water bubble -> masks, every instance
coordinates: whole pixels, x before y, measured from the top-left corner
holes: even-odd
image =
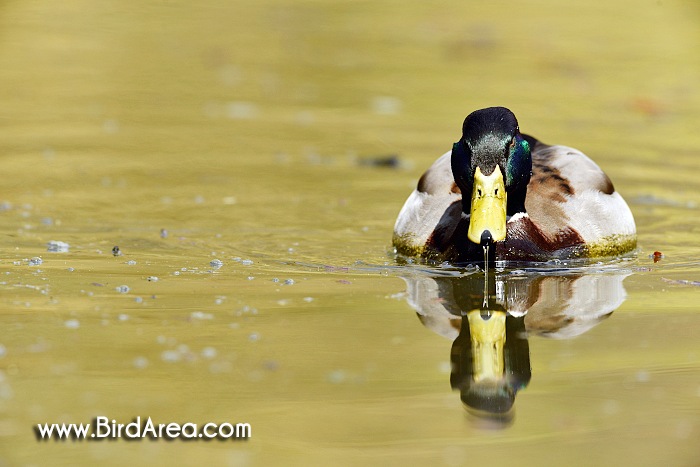
[[[253,261],[248,259],[244,260],[243,261],[242,259],[241,264],[246,265],[252,265],[253,263]]]
[[[284,281],[284,285],[294,285],[295,281],[292,279],[287,279]]]
[[[213,319],[213,314],[207,313],[200,311],[195,311],[190,314],[190,318],[192,319],[199,320],[209,320]]]
[[[148,278],[147,276],[147,281],[152,282],[156,282],[160,279],[158,277],[154,276],[149,276]]]
[[[233,101],[229,102],[226,108],[226,114],[228,118],[233,119],[252,119],[258,116],[258,108],[256,104],[250,102],[242,101]]]
[[[210,262],[210,266],[215,269],[220,269],[224,264],[221,260],[217,259],[215,259]]]
[[[208,347],[203,348],[201,352],[202,357],[209,359],[215,358],[218,354],[217,350],[213,347],[208,346]]]
[[[181,353],[176,350],[166,350],[161,353],[161,359],[166,362],[170,362],[171,363],[180,361],[182,357]]]
[[[75,329],[79,328],[80,324],[78,320],[76,319],[72,319],[65,321],[64,324],[65,327],[71,329]]]
[[[344,370],[338,369],[339,370],[334,370],[328,373],[327,377],[328,381],[332,383],[337,384],[344,382],[346,380],[347,376],[346,372]]]
[[[43,262],[43,260],[39,257],[34,257],[28,260],[28,265],[31,266],[37,266],[42,264]]]
[[[448,374],[452,371],[452,366],[450,362],[448,361],[444,361],[439,364],[439,371],[442,373]]]
[[[402,104],[401,100],[395,97],[389,96],[375,96],[372,100],[371,105],[373,112],[379,115],[395,115],[401,112],[402,108]]]
[[[61,253],[64,252],[68,252],[69,250],[70,245],[68,243],[60,241],[52,240],[47,243],[47,251],[50,252],[57,252]]]
[[[149,364],[149,362],[147,358],[142,356],[137,356],[133,361],[133,366],[138,369],[142,369],[146,368]]]
[[[120,285],[122,286],[118,286],[114,289],[119,293],[125,294],[127,293],[131,290],[130,289],[127,285]]]

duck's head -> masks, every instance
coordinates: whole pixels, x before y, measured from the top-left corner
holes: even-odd
[[[461,139],[453,146],[451,161],[454,179],[462,193],[463,212],[470,215],[468,234],[469,241],[478,244],[483,244],[501,241],[506,238],[506,218],[518,212],[524,212],[524,199],[532,168],[530,147],[519,131],[518,123],[513,113],[505,107],[493,107],[475,111],[466,117],[463,126]]]

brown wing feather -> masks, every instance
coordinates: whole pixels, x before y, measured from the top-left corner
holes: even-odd
[[[526,210],[531,219],[539,228],[546,237],[553,239],[568,229],[571,220],[564,206],[568,199],[586,190],[597,190],[606,194],[614,193],[614,188],[608,176],[592,161],[580,152],[568,147],[547,145],[528,136],[531,145],[532,161],[532,174],[527,193],[525,204]]]

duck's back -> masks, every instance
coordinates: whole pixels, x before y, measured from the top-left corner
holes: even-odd
[[[546,145],[528,136],[532,150],[532,172],[525,201],[526,215],[515,215],[508,221],[507,258],[523,257],[528,260],[528,254],[543,259],[553,258],[611,256],[628,252],[636,248],[636,229],[634,219],[628,205],[615,189],[611,181],[598,165],[579,150],[561,145],[552,146]]]

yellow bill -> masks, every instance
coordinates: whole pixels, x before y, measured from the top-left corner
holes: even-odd
[[[489,319],[482,319],[480,310],[472,310],[467,313],[470,328],[473,364],[473,378],[475,382],[486,380],[498,380],[503,377],[505,369],[504,349],[506,338],[505,326],[506,318],[506,313],[501,311],[492,311]]]
[[[473,242],[479,244],[483,233],[488,230],[492,236],[493,241],[503,241],[506,237],[506,192],[502,172],[497,164],[492,174],[487,176],[482,173],[479,167],[476,168],[471,201],[471,210],[470,223],[468,231],[468,238]]]

